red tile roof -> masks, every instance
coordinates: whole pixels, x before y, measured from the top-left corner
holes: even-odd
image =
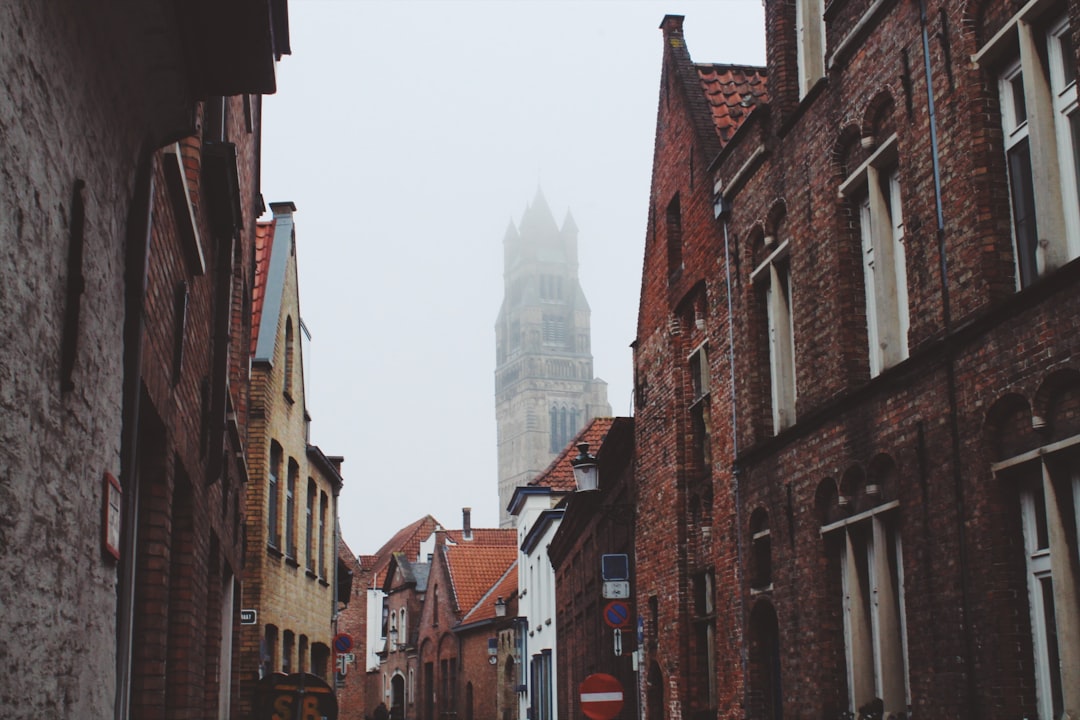
[[[700,83],[710,107],[714,125],[722,147],[727,144],[736,131],[757,106],[768,102],[766,75],[765,69],[761,67],[695,63]]]
[[[497,529],[475,528],[472,531],[472,536],[470,540],[464,540],[464,530],[446,530],[447,539],[455,543],[467,543],[471,542],[476,544],[493,545],[500,545],[505,544],[516,545],[516,540],[514,534],[507,535],[504,529]]]
[[[462,623],[466,624],[494,619],[496,615],[495,604],[500,597],[507,603],[517,591],[518,583],[517,561],[515,559],[502,576],[463,617]]]
[[[444,545],[445,558],[457,609],[462,616],[468,613],[503,576],[517,560],[516,532],[512,527],[495,531],[509,537],[509,542],[504,541],[497,544],[482,544],[474,542]]]
[[[255,273],[252,294],[252,317],[251,354],[254,355],[257,345],[259,328],[264,304],[265,294],[276,220],[256,223],[255,246]]]
[[[529,482],[529,486],[546,487],[557,492],[573,492],[575,488],[573,469],[570,461],[578,455],[577,444],[581,442],[589,443],[591,453],[596,453],[614,422],[614,418],[594,418],[552,462],[545,471]]]
[[[382,579],[381,575],[390,563],[393,553],[400,552],[405,554],[410,562],[417,562],[421,544],[431,536],[440,523],[430,515],[426,515],[401,529],[376,552],[370,565],[365,561],[365,570],[373,571],[373,586],[381,587]]]

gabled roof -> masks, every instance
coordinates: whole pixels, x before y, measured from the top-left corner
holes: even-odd
[[[422,543],[429,538],[439,525],[438,521],[430,515],[426,515],[401,529],[372,556],[364,556],[364,564],[365,570],[372,572],[372,581],[373,587],[381,587],[383,579],[383,574],[390,562],[393,553],[400,552],[412,562],[417,561]]]
[[[252,334],[253,348],[252,356],[255,361],[272,361],[276,342],[289,260],[292,250],[294,223],[292,214],[296,209],[292,202],[270,203],[274,214],[272,239],[267,249],[268,258],[265,262],[265,272],[260,275],[258,269],[258,249],[257,253],[256,284],[261,286],[259,321],[253,324]]]
[[[471,530],[471,539],[465,539],[464,530],[446,530],[446,536],[447,540],[455,544],[470,543],[489,545],[501,545],[507,542],[507,537],[504,529],[475,528]],[[514,545],[515,541],[511,534],[509,544]]]
[[[276,221],[272,220],[268,222],[260,222],[256,224],[254,285],[252,292],[252,315],[251,354],[254,355],[258,338],[258,331],[261,321],[265,296],[267,279]]]
[[[506,603],[517,591],[517,559],[509,566],[501,577],[462,618],[461,625],[465,625],[495,619],[496,615],[496,603],[501,597]]]
[[[615,418],[594,418],[551,463],[545,471],[530,481],[528,486],[539,487],[546,487],[556,492],[574,492],[576,488],[573,473],[572,459],[578,456],[577,445],[582,442],[588,442],[592,452],[599,448],[607,434]]]
[[[509,539],[496,544],[483,544],[475,542],[445,545],[442,549],[454,598],[456,608],[460,616],[467,615],[517,560],[516,531],[511,528],[494,530]]]
[[[765,69],[761,67],[718,64],[695,64],[700,83],[712,112],[712,118],[722,147],[728,143],[738,128],[758,105],[768,102],[767,87]]]

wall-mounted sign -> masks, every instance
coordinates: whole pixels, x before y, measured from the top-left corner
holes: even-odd
[[[240,625],[253,625],[257,624],[257,610],[253,609],[240,609]]]
[[[256,689],[258,705],[257,719],[262,720],[293,720],[300,718],[307,720],[338,720],[338,706],[336,696],[328,684],[319,677],[309,673],[286,675],[282,673],[274,673],[260,681]]]
[[[627,581],[611,580],[613,581],[604,581],[602,585],[602,597],[606,599],[626,599],[630,597],[630,583]]]
[[[629,559],[627,554],[603,554],[601,560],[602,579],[606,581],[625,581],[629,580]]]
[[[628,603],[621,600],[613,600],[605,606],[603,613],[605,622],[609,627],[616,628],[622,628],[627,626],[630,622],[630,609]]]
[[[103,550],[118,561],[120,556],[121,532],[122,496],[121,485],[111,473],[105,472],[104,476],[103,521]]]

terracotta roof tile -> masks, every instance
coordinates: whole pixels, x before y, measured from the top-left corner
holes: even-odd
[[[495,604],[500,597],[507,602],[517,591],[518,584],[517,559],[507,568],[503,575],[464,616],[462,622],[465,624],[494,619],[496,615]]]
[[[431,515],[426,515],[401,529],[374,554],[370,566],[365,561],[365,568],[374,572],[373,581],[376,587],[381,586],[382,574],[390,563],[393,553],[402,551],[411,562],[417,561],[421,544],[429,538],[439,524]]]
[[[500,545],[505,544],[516,545],[516,540],[513,534],[507,535],[504,529],[497,529],[475,528],[472,531],[472,536],[471,540],[464,540],[464,530],[447,530],[446,535],[448,539],[455,543],[467,543],[471,542],[476,544],[493,545]]]
[[[710,107],[714,125],[722,147],[727,144],[736,131],[757,106],[768,102],[766,70],[762,67],[719,64],[699,64],[695,64],[700,83]]]
[[[516,532],[512,527],[496,531],[509,537],[510,541],[497,544],[483,544],[472,542],[444,546],[445,557],[457,608],[462,616],[468,613],[517,560]]]
[[[580,431],[573,441],[555,458],[545,471],[529,482],[529,486],[546,487],[558,492],[573,492],[575,488],[573,469],[570,461],[579,454],[576,447],[579,442],[588,442],[593,453],[599,448],[614,422],[614,418],[595,418],[584,428]]]
[[[255,246],[255,273],[252,294],[252,317],[251,354],[254,355],[257,346],[258,334],[264,303],[268,272],[275,228],[276,220],[268,222],[260,222],[256,223]]]

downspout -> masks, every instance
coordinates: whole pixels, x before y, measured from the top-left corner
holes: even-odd
[[[731,209],[729,201],[722,194],[718,194],[714,210],[715,216],[723,221],[727,313],[728,323],[730,396],[731,404],[732,478],[735,504],[737,565],[736,571],[741,629],[747,620],[743,586],[743,559],[744,555],[740,489],[740,483],[742,472],[738,457],[739,450],[738,437],[738,419],[736,395],[736,381],[732,279],[728,221]],[[739,641],[744,708],[749,708],[748,651],[745,636]]]
[[[948,263],[946,251],[939,150],[936,126],[937,122],[926,11],[926,0],[919,0],[920,25],[928,104],[936,218],[936,233],[940,264],[942,315],[946,345],[945,366],[949,409],[954,491],[958,520],[957,524],[961,599],[960,618],[965,650],[963,659],[967,705],[972,716],[978,716],[978,701],[972,673],[973,641],[968,615],[970,600],[965,524],[966,513],[961,466],[961,448],[954,354],[948,341],[952,330],[951,306],[948,284]]]
[[[136,566],[135,555],[137,544],[139,492],[138,471],[138,443],[140,416],[142,346],[144,333],[144,309],[150,250],[154,187],[152,170],[154,145],[146,139],[139,153],[131,202],[127,218],[124,280],[123,371],[121,449],[122,522],[121,561],[118,569],[117,608],[116,681],[114,699],[114,717],[121,720],[129,717]]]

